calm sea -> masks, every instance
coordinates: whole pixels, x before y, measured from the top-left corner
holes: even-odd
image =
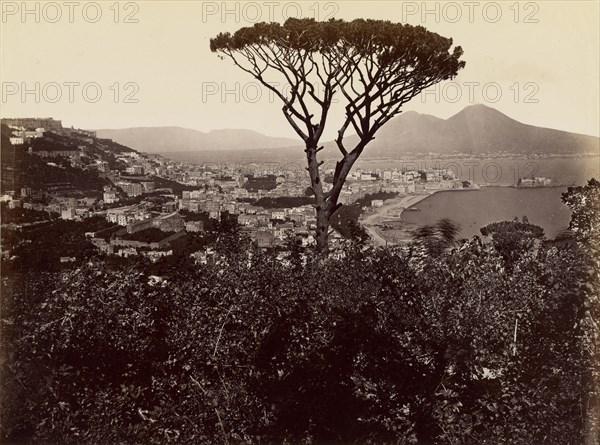
[[[521,218],[526,215],[529,222],[543,228],[547,238],[554,238],[558,233],[567,228],[570,220],[570,210],[561,201],[561,194],[567,189],[563,187],[530,188],[490,187],[477,190],[447,191],[438,192],[415,205],[421,211],[404,211],[401,218],[406,222],[420,226],[434,224],[443,218],[449,218],[461,226],[460,238],[469,238],[475,235],[481,236],[479,228],[496,221],[512,220],[516,217]]]
[[[453,171],[456,177],[462,180],[469,180],[479,184],[498,185],[512,185],[517,183],[518,179],[532,176],[549,178],[561,185],[584,185],[591,177],[600,178],[600,157],[577,158],[575,157],[563,158],[528,159],[513,158],[487,159],[462,159],[388,160],[358,160],[356,167],[369,170],[396,168],[406,170],[423,170],[441,168]]]
[[[574,157],[535,159],[517,158],[482,159],[478,158],[444,159],[413,159],[409,157],[396,159],[377,159],[365,157],[358,160],[354,168],[369,171],[392,169],[407,170],[423,170],[441,168],[453,171],[457,179],[474,181],[479,184],[498,185],[509,185],[516,184],[520,178],[535,176],[549,178],[562,185],[583,185],[592,177],[600,178],[600,156],[581,158]],[[304,173],[306,164],[300,155],[290,156],[293,151],[272,149],[267,151],[257,150],[244,150],[160,153],[164,156],[179,162],[218,164],[234,163],[240,165],[256,163],[269,165],[274,171],[281,167],[285,169],[293,168]],[[337,158],[325,159],[323,169],[334,169]]]

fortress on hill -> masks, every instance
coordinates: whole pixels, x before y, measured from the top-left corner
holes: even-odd
[[[1,121],[2,124],[13,127],[21,127],[32,130],[38,128],[43,128],[48,131],[57,130],[63,129],[61,120],[55,120],[52,118],[2,118]]]

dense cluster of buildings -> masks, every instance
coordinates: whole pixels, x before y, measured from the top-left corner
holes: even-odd
[[[1,123],[7,126],[12,132],[10,139],[11,144],[16,145],[22,145],[29,144],[34,139],[43,138],[46,132],[51,132],[61,136],[71,136],[75,134],[89,138],[96,138],[96,132],[91,130],[87,130],[71,128],[64,128],[61,121],[50,118],[2,118]],[[57,153],[62,150],[41,150],[40,152],[36,151],[35,153],[43,157],[72,156],[74,150],[69,150],[69,153]]]
[[[267,209],[250,204],[262,198],[293,197],[304,196],[309,183],[306,173],[300,174],[296,171],[274,170],[261,170],[261,165],[255,164],[251,174],[236,166],[221,165],[218,172],[213,166],[178,163],[159,157],[133,152],[125,152],[116,157],[123,167],[122,171],[109,171],[106,176],[113,184],[104,188],[101,200],[79,199],[54,194],[50,204],[45,206],[35,205],[35,209],[58,213],[61,218],[77,220],[95,214],[102,214],[110,222],[126,227],[151,220],[158,214],[171,214],[176,211],[192,213],[206,213],[209,218],[219,220],[224,211],[237,217],[238,224],[263,246],[271,246],[283,242],[291,235],[302,239],[303,244],[311,243],[316,221],[313,206],[307,205],[287,208]],[[455,188],[461,186],[460,181],[454,179],[451,171],[435,170],[425,172],[390,170],[379,171],[355,171],[349,177],[340,195],[340,203],[351,204],[367,195],[382,192],[392,192],[400,195],[444,188]],[[193,183],[194,190],[183,190],[179,196],[168,189],[157,189],[155,183],[161,172],[167,180],[184,177],[187,184]],[[27,204],[22,202],[23,198],[32,195],[31,189],[25,187],[19,194],[3,197],[12,208]],[[247,187],[248,179],[269,178],[272,184],[267,190],[258,189],[252,190]],[[160,206],[148,205],[143,196],[152,193],[164,198]],[[198,221],[191,221],[188,227],[185,222],[179,229],[198,232],[202,228]],[[142,197],[139,204],[118,206],[119,201],[134,197]],[[373,200],[372,206],[383,205],[382,200]],[[326,170],[325,175],[334,173]]]
[[[2,123],[8,125],[16,138],[40,138],[49,130],[58,135],[69,136],[75,148],[64,152],[55,150],[52,154],[35,151],[29,154],[45,157],[56,156],[66,158],[73,166],[96,171],[110,182],[97,197],[75,196],[73,189],[66,192],[59,186],[35,191],[25,187],[18,191],[7,192],[2,198],[12,208],[22,207],[56,213],[63,219],[80,220],[92,215],[101,215],[120,229],[108,234],[90,237],[104,252],[127,255],[147,251],[167,252],[170,241],[191,232],[196,233],[205,230],[204,217],[219,221],[224,213],[232,216],[246,233],[262,247],[277,246],[289,241],[290,237],[305,246],[314,243],[313,233],[317,223],[312,205],[282,205],[283,208],[268,209],[255,205],[262,198],[293,198],[306,197],[309,180],[306,170],[295,165],[249,163],[245,164],[192,164],[173,161],[160,156],[125,150],[111,151],[110,141],[98,139],[93,131],[63,128],[61,122],[50,119],[3,119]],[[396,169],[379,169],[372,171],[356,169],[349,175],[340,195],[339,203],[351,204],[369,194],[390,192],[401,195],[462,186],[450,170],[432,169],[425,171],[403,171]],[[323,174],[325,190],[332,186],[327,180],[333,177],[334,169],[324,169]],[[161,183],[179,184],[179,192],[174,193],[172,188],[159,188]],[[371,206],[383,205],[382,199],[373,199]],[[34,198],[45,195],[44,205]],[[154,238],[144,239],[144,233],[153,233]],[[165,232],[163,239],[153,239],[162,236],[155,231]],[[56,165],[52,159],[47,164]]]

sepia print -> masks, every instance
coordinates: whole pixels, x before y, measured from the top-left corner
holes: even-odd
[[[600,4],[596,1],[109,1],[1,1],[1,155],[0,444],[478,444],[600,444]]]

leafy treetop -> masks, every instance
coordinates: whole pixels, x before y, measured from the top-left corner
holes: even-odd
[[[395,106],[403,104],[427,86],[454,77],[466,63],[459,60],[463,53],[459,45],[451,51],[452,39],[443,37],[422,27],[379,20],[359,19],[348,22],[337,19],[321,22],[306,18],[302,19],[290,18],[282,25],[278,23],[258,23],[251,27],[242,28],[234,33],[220,33],[209,42],[212,52],[220,52],[232,58],[237,65],[264,83],[284,101],[293,117],[304,117],[304,97],[306,93],[324,109],[329,107],[337,86],[348,100],[359,100],[347,110],[349,114],[345,129],[349,123],[358,123],[359,118],[375,117],[375,113],[388,116]],[[288,97],[267,82],[264,75],[268,68],[283,72],[292,88]],[[301,134],[304,140],[311,136],[317,140],[321,136],[326,113],[312,130],[309,123],[306,133]],[[375,127],[354,125],[359,135],[374,133],[385,121],[380,121]],[[312,74],[325,86],[324,97],[318,98],[314,81],[308,80]],[[359,112],[363,105],[380,97],[380,107],[375,107],[366,114]],[[250,62],[249,66],[243,63],[236,54]],[[293,107],[299,105],[298,114]]]

